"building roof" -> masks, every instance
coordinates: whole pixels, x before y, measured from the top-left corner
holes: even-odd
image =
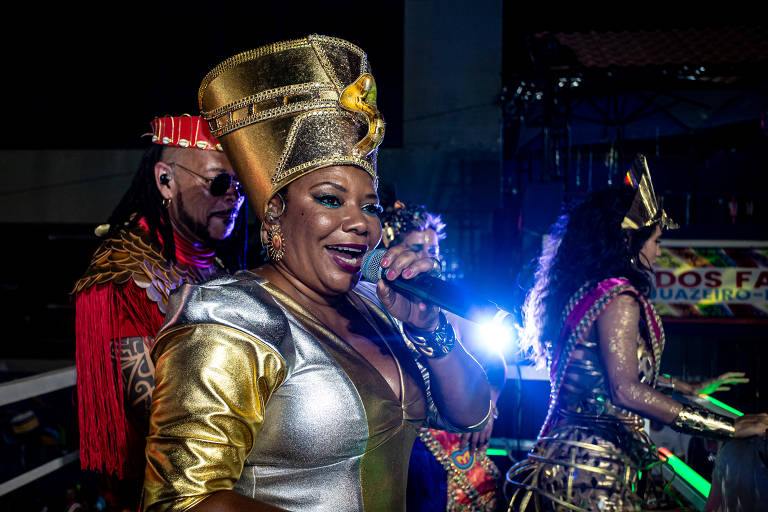
[[[705,66],[710,65],[758,63],[768,63],[768,31],[765,27],[747,26],[627,31],[556,33],[552,34],[561,45],[570,49],[580,65],[589,68],[632,67],[679,65]],[[535,37],[545,37],[550,33],[539,33]]]

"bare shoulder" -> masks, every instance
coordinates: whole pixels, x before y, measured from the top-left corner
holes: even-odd
[[[639,315],[640,309],[640,305],[636,297],[630,293],[621,293],[606,307],[605,312],[608,313],[631,312],[637,312]]]
[[[599,314],[597,321],[597,327],[601,338],[608,337],[612,338],[629,336],[633,337],[637,331],[641,313],[640,305],[634,295],[625,293],[619,295],[611,301],[609,305]]]

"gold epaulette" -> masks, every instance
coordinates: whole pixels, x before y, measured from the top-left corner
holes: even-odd
[[[151,241],[149,233],[140,227],[134,227],[120,232],[102,243],[95,253],[85,273],[76,283],[71,294],[75,294],[94,285],[110,282],[117,284],[124,284],[131,278],[137,286],[145,290],[149,299],[155,302],[164,314],[170,292],[185,283],[197,283],[208,279],[215,274],[215,270],[179,265],[166,261],[163,256],[161,246]]]

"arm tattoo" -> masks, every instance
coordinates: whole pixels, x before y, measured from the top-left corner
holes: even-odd
[[[150,347],[153,341],[151,337],[129,337],[120,339],[120,367],[123,383],[124,399],[127,411],[142,432],[146,431],[152,394],[154,387],[154,366],[149,354]]]

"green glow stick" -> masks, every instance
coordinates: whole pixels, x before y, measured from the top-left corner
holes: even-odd
[[[507,456],[508,454],[506,450],[502,449],[492,448],[488,448],[485,453],[489,456]]]
[[[666,461],[678,476],[684,480],[706,498],[707,498],[711,489],[711,484],[675,455],[665,448],[659,446],[658,450],[660,459]]]
[[[701,394],[698,396],[707,400],[714,405],[732,413],[738,416],[743,416],[744,413],[716,399],[706,394]]]

